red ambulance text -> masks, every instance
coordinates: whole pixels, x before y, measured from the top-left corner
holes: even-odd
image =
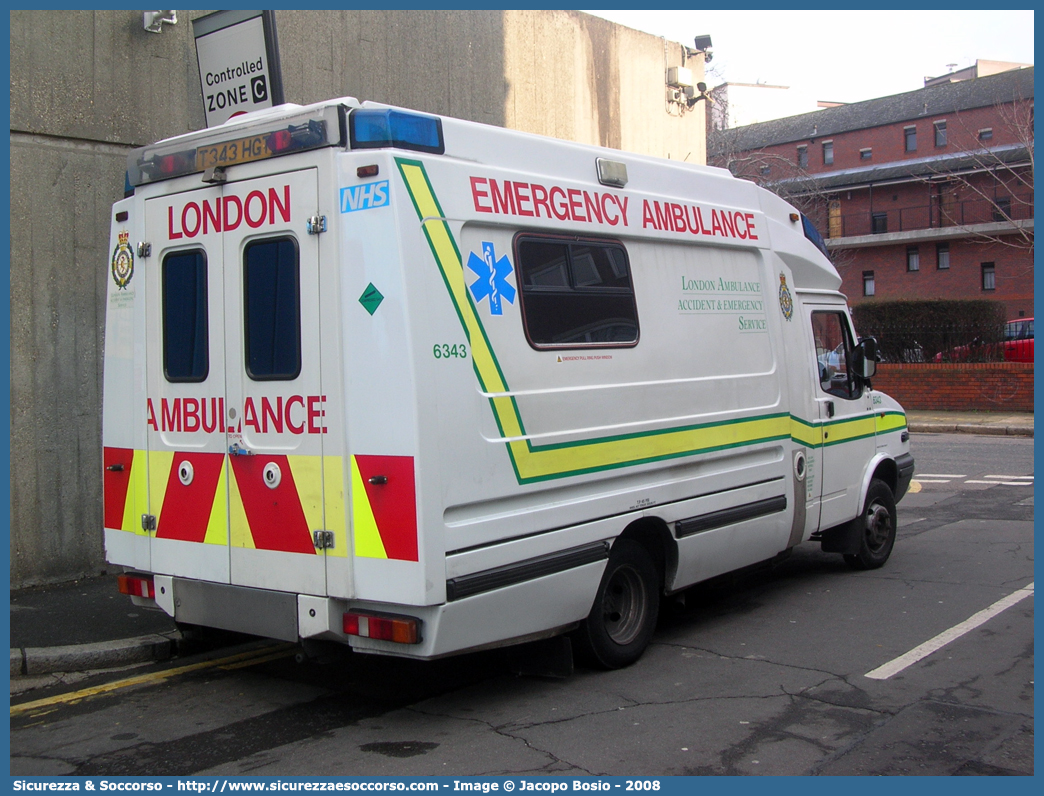
[[[662,231],[687,232],[691,234],[730,238],[742,240],[757,240],[754,214],[747,212],[710,209],[709,214],[704,215],[705,208],[694,205],[683,205],[676,203],[643,200],[643,228],[652,228]]]
[[[236,427],[226,427],[224,419],[224,397],[160,399],[158,415],[152,398],[147,401],[147,423],[154,431],[189,433],[224,433],[228,431],[242,431],[243,426],[253,429],[255,433],[325,434],[325,396],[308,396],[294,395],[286,398],[279,396],[274,398],[260,397],[257,403],[252,396],[245,399],[240,424]]]
[[[245,222],[250,229],[276,224],[277,215],[285,224],[290,222],[290,185],[282,187],[282,195],[274,188],[268,188],[267,194],[259,190],[250,191],[244,199],[234,195],[226,196],[200,202],[189,201],[179,209],[172,205],[168,207],[168,239],[194,238],[201,233],[205,235],[211,232],[231,232]]]
[[[480,177],[471,177],[470,181],[475,211],[479,212],[539,218],[543,216],[563,221],[606,224],[614,227],[619,224],[628,225],[627,212],[628,198],[607,192],[603,193],[531,183],[506,180],[502,181]]]

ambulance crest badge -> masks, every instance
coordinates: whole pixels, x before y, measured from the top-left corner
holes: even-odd
[[[786,276],[781,272],[779,276],[780,281],[779,294],[779,300],[781,309],[784,316],[788,322],[792,319],[794,307],[792,297],[786,282]]]
[[[134,265],[134,255],[129,243],[129,232],[123,231],[118,234],[119,242],[113,253],[111,267],[114,282],[120,290],[125,290],[133,275]]]

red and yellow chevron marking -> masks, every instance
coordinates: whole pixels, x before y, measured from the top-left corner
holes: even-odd
[[[173,456],[164,493],[163,508],[158,517],[157,538],[173,539],[202,543],[210,536],[212,542],[225,543],[223,538],[215,540],[214,535],[224,536],[224,500],[216,500],[217,494],[224,494],[224,490],[219,488],[224,480],[224,455],[217,453],[192,453],[178,452]],[[192,465],[194,473],[193,479],[188,485],[181,483],[178,471],[184,461]],[[215,533],[207,533],[213,524]]]
[[[131,490],[132,478],[140,478],[143,464],[133,449],[105,447],[103,453],[104,473],[103,477],[104,519],[104,527],[134,531],[132,527],[126,527],[124,520],[124,516],[128,508],[128,494]],[[133,497],[139,497],[137,489]],[[139,460],[136,468],[135,459]],[[133,498],[129,503],[134,503]]]
[[[157,517],[156,538],[316,555],[311,531],[321,529],[334,530],[336,546],[325,554],[343,557],[347,555],[341,457],[308,456],[227,456],[219,453],[147,451],[106,447],[104,451],[104,527],[144,535],[140,516],[148,511]],[[269,462],[278,465],[283,477],[274,490],[264,483],[263,470]],[[193,465],[193,478],[188,485],[182,483],[178,474],[183,461]]]
[[[230,490],[230,526],[233,546],[308,554],[316,554],[311,529],[322,529],[322,493],[321,464],[318,457],[265,456],[229,456],[234,480]],[[267,486],[263,477],[263,470],[270,462],[278,465],[282,474],[281,482],[274,489]],[[290,463],[291,458],[311,461],[297,462],[310,472],[301,480],[300,490]]]
[[[414,464],[413,456],[393,456],[355,455],[351,457],[352,507],[355,555],[360,557],[418,561],[418,545]]]

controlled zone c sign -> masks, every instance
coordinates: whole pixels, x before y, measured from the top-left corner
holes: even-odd
[[[283,100],[273,12],[235,10],[216,12],[193,21],[193,25],[206,125],[212,127],[223,123],[233,116],[281,104]]]

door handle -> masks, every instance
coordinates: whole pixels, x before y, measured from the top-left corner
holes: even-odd
[[[835,407],[833,401],[826,401],[826,412],[828,418],[833,418],[835,414]]]

